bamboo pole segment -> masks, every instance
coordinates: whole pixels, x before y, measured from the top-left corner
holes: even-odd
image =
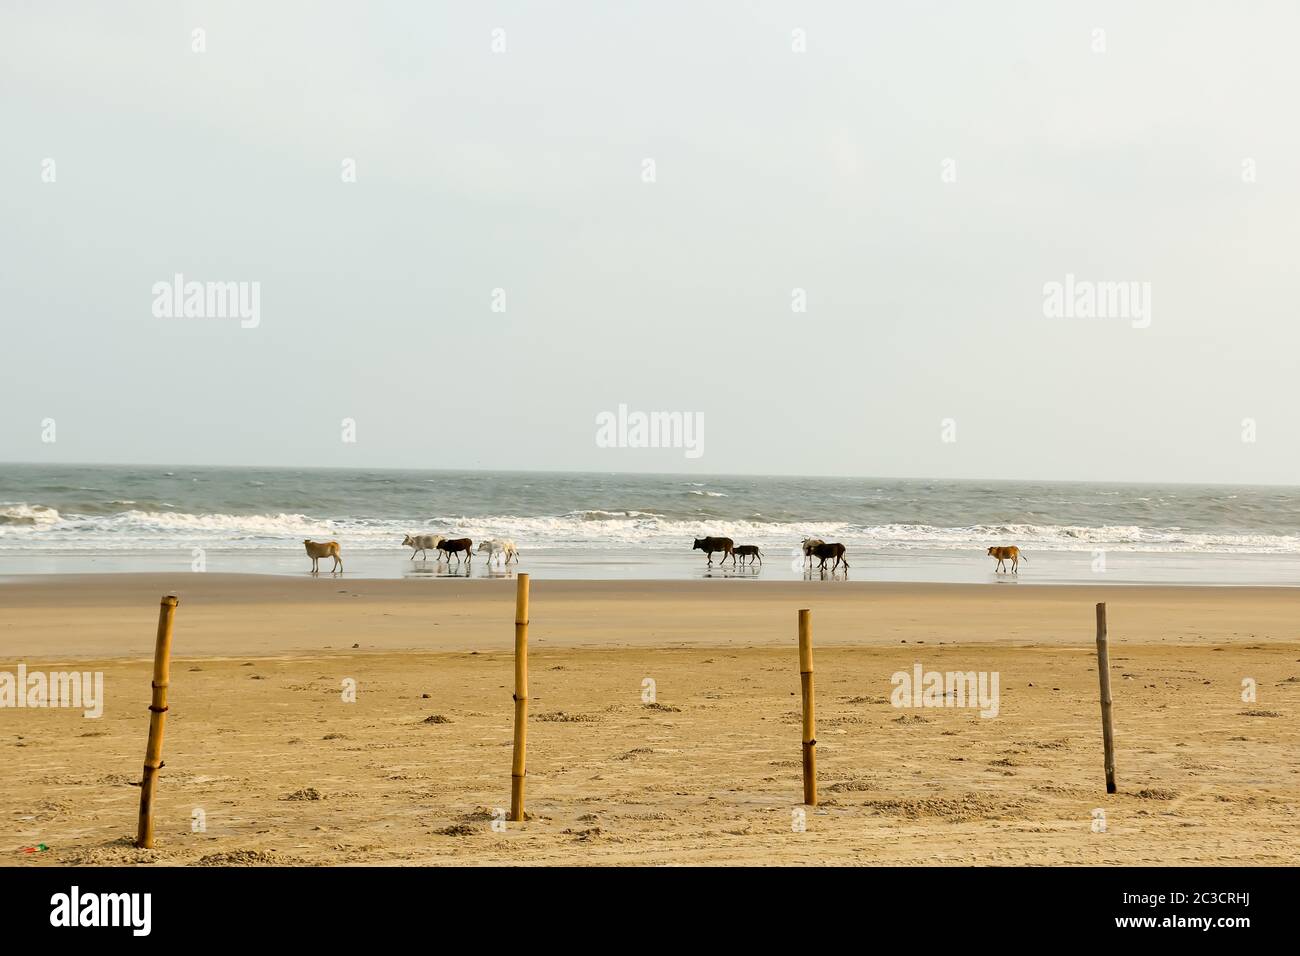
[[[1106,603],[1097,603],[1096,608],[1096,637],[1104,752],[1104,762],[1107,794],[1113,794],[1117,792],[1115,769],[1112,700],[1110,677],[1106,615]]]
[[[174,613],[179,602],[176,594],[168,594],[161,599],[155,649],[149,731],[142,778],[136,847],[153,848],[153,799],[158,772],[165,765],[161,759],[166,715],[168,709],[167,700]]]
[[[814,682],[813,668],[811,613],[810,609],[799,609],[798,614],[799,654],[802,695],[803,722],[802,726],[803,788],[804,804],[812,806],[817,805],[816,777],[816,758]]]
[[[526,733],[528,685],[527,674],[528,668],[527,645],[529,614],[529,574],[521,573],[517,577],[515,628],[515,685],[514,698],[515,714],[511,804],[510,821],[522,822],[525,818]]]

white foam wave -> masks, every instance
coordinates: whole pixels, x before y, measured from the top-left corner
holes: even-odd
[[[0,528],[6,526],[29,527],[40,526],[44,527],[56,524],[61,518],[60,513],[55,509],[40,505],[29,505],[25,503],[0,503]]]
[[[523,547],[605,550],[636,548],[679,550],[699,535],[723,535],[778,551],[793,548],[802,538],[811,536],[841,541],[852,549],[980,550],[995,544],[1016,544],[1026,551],[1129,551],[1286,554],[1300,553],[1300,535],[1251,533],[1192,533],[1177,527],[1157,528],[1123,525],[1097,527],[1019,524],[982,524],[956,528],[904,523],[865,526],[842,522],[769,522],[756,515],[747,520],[683,519],[647,511],[580,510],[552,516],[446,516],[408,520],[368,517],[321,518],[299,513],[240,515],[131,510],[105,515],[62,514],[54,508],[24,503],[0,503],[0,551],[69,551],[87,548],[115,550],[171,550],[198,546],[235,549],[278,548],[299,549],[303,538],[335,538],[355,549],[376,551],[399,547],[403,534],[427,532],[475,538],[512,537]]]

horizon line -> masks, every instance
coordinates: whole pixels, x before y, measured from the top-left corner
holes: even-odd
[[[404,472],[581,475],[611,475],[645,477],[741,478],[934,482],[990,483],[996,482],[1101,485],[1189,486],[1245,488],[1300,488],[1300,484],[1265,482],[1254,483],[1217,481],[1046,478],[948,477],[906,475],[893,475],[778,473],[638,471],[544,468],[460,468],[408,466],[218,464],[190,464],[158,462],[84,462],[0,461],[0,467],[13,466],[101,468],[235,469],[297,471],[383,471]]]

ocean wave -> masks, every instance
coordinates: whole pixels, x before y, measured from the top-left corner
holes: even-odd
[[[40,505],[31,506],[25,503],[0,503],[0,526],[48,526],[56,524],[61,518],[60,513],[55,509]]]
[[[982,550],[990,545],[1015,544],[1027,551],[1127,551],[1284,554],[1300,553],[1300,535],[1253,533],[1195,533],[1176,527],[1152,528],[1132,524],[1096,526],[1013,523],[942,527],[918,523],[860,524],[831,521],[774,521],[755,514],[747,519],[675,517],[651,511],[586,509],[547,516],[494,515],[484,516],[452,515],[405,519],[356,516],[326,518],[295,512],[242,515],[223,513],[201,514],[133,509],[109,514],[64,513],[40,504],[0,503],[0,550],[53,552],[89,548],[124,551],[186,549],[195,546],[236,549],[299,549],[304,538],[333,538],[356,550],[398,549],[405,533],[428,532],[475,538],[512,537],[524,548],[612,550],[635,548],[678,551],[703,534],[731,536],[739,543],[754,543],[776,552],[794,549],[804,536],[840,541],[858,550]]]

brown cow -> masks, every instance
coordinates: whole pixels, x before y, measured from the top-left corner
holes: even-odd
[[[820,559],[819,570],[825,569],[826,559],[835,558],[831,570],[834,571],[842,562],[846,569],[850,566],[844,556],[846,552],[845,546],[840,543],[822,543],[812,545],[807,553]]]
[[[712,552],[721,551],[725,556],[732,555],[734,544],[732,539],[725,537],[707,537],[694,539],[693,550],[704,550],[708,557],[708,566],[712,565]]]
[[[1021,558],[1021,554],[1017,546],[1009,546],[1007,547],[991,547],[987,549],[987,554],[998,559],[995,568],[995,574],[999,568],[1005,569],[1004,561],[1009,560],[1013,563],[1011,569],[1013,573],[1018,573],[1018,564]]]
[[[341,571],[343,566],[337,541],[321,542],[316,542],[306,538],[303,542],[306,551],[312,561],[312,573],[319,573],[318,562],[321,557],[332,557],[335,562],[330,572]]]
[[[759,564],[762,565],[762,559],[759,547],[754,545],[736,545],[733,549],[733,564],[735,564],[737,555],[741,558],[749,557],[752,563],[753,559],[757,559]],[[745,563],[742,559],[741,563]]]
[[[436,545],[437,550],[445,553],[449,562],[451,554],[457,554],[458,564],[461,560],[459,552],[464,552],[466,556],[465,561],[472,561],[472,540],[468,538],[448,539],[439,541]]]

